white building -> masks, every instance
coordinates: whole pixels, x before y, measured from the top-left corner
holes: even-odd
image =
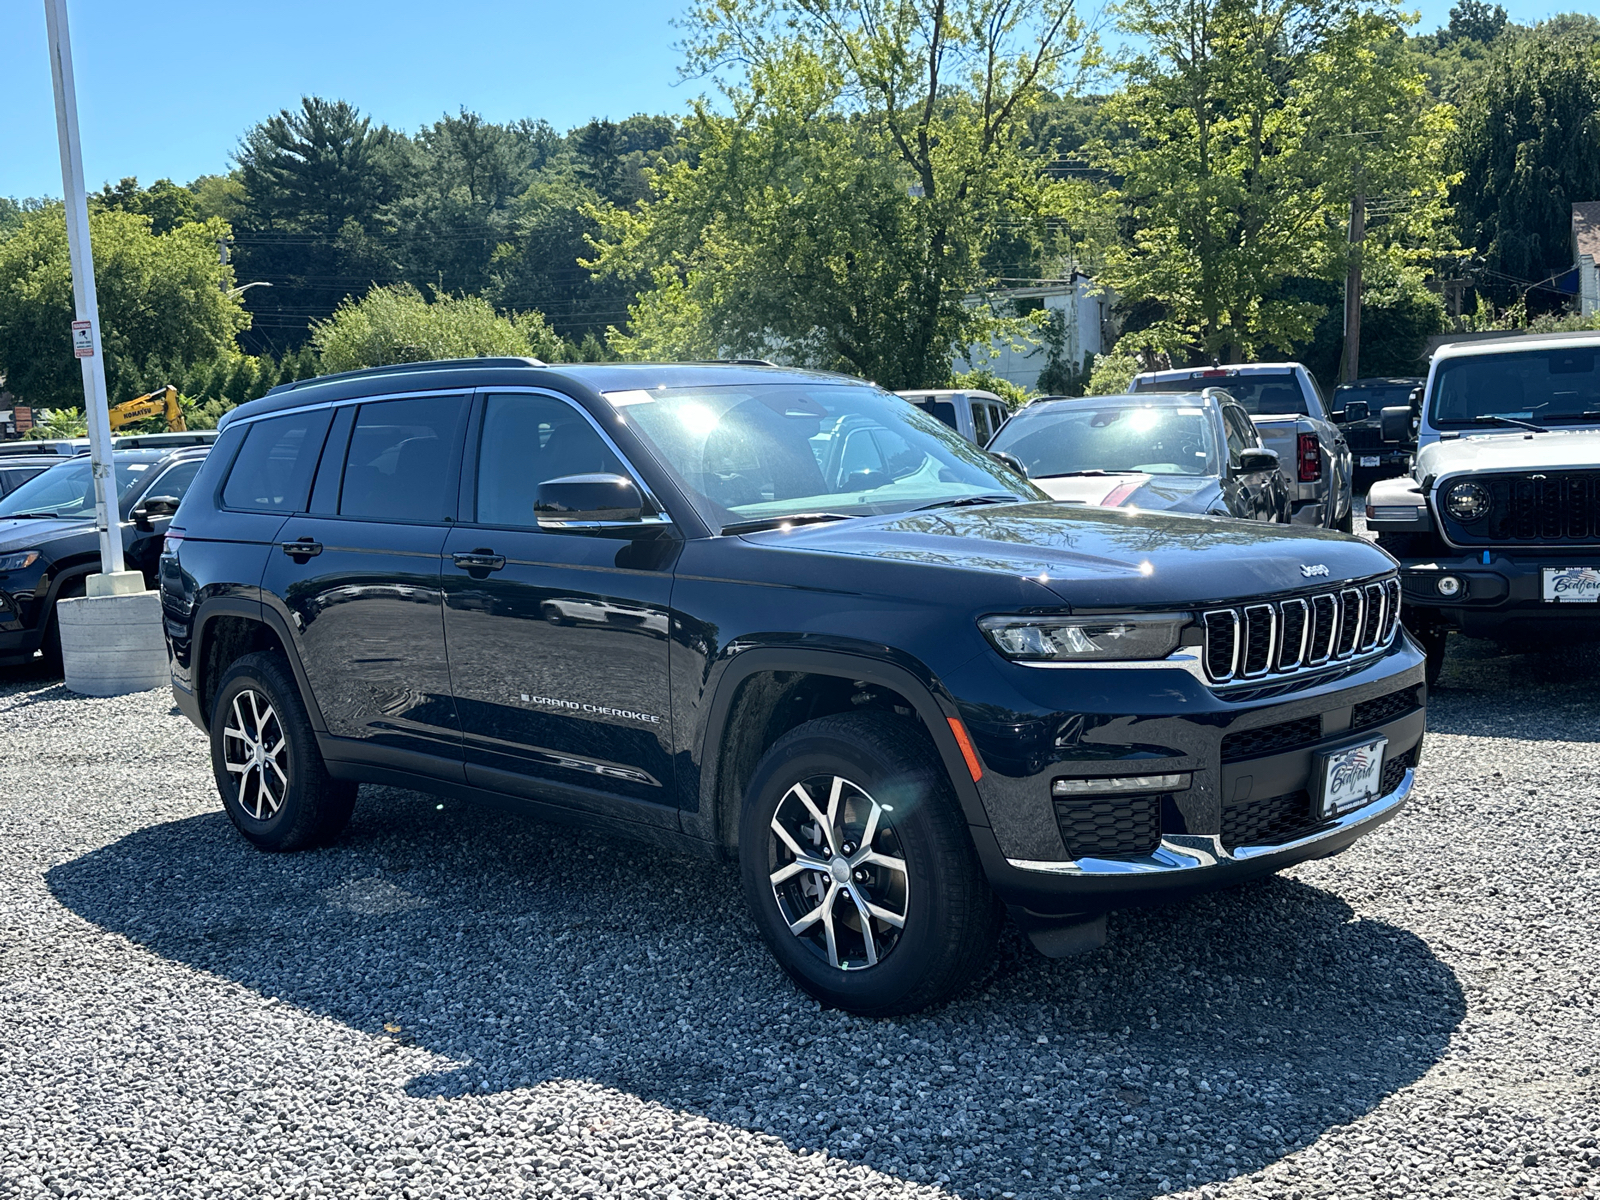
[[[1069,278],[1030,286],[1001,289],[982,298],[1001,310],[1008,302],[1019,313],[1039,308],[1061,314],[1062,343],[1059,356],[1072,370],[1082,369],[1085,353],[1103,354],[1114,337],[1109,322],[1115,296],[1107,289],[1096,285],[1087,275],[1074,270]],[[1031,338],[1019,351],[1009,341],[997,340],[992,344],[993,358],[981,347],[973,346],[966,357],[956,356],[952,365],[957,373],[984,367],[1001,377],[1026,389],[1035,389],[1039,375],[1050,360],[1050,348],[1039,338]]]
[[[1578,295],[1581,316],[1590,317],[1600,313],[1600,246],[1600,200],[1572,204],[1572,230],[1574,253],[1578,274]]]

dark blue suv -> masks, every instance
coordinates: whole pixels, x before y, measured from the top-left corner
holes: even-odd
[[[1333,533],[1209,518],[1061,505],[920,410],[874,386],[844,377],[748,365],[545,365],[518,358],[400,366],[299,382],[234,410],[168,532],[160,573],[178,704],[210,736],[217,786],[239,831],[263,850],[298,850],[338,836],[363,780],[473,798],[683,848],[738,857],[750,908],[774,955],[799,985],[827,1003],[874,1015],[914,1010],[949,996],[983,966],[1006,912],[1049,955],[1099,945],[1107,910],[1231,883],[1339,851],[1397,812],[1408,796],[1424,727],[1423,658],[1399,627],[1394,561],[1371,544]]]

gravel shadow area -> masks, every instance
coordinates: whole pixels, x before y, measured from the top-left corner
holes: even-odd
[[[919,1017],[873,1022],[823,1010],[794,990],[766,955],[743,911],[734,870],[395,789],[363,788],[353,827],[336,847],[298,856],[261,856],[237,837],[215,801],[203,739],[161,693],[94,701],[42,679],[0,680],[0,1194],[24,1196],[1111,1196],[1589,1196],[1600,1167],[1600,1039],[1594,842],[1600,830],[1593,659],[1574,654],[1516,655],[1469,643],[1456,647],[1435,699],[1416,801],[1403,816],[1341,856],[1221,894],[1113,917],[1108,948],[1077,960],[1044,961],[1009,933],[991,977],[957,1002]]]

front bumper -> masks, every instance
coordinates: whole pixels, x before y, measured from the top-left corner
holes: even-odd
[[[1456,556],[1401,560],[1403,603],[1410,619],[1453,629],[1474,637],[1510,637],[1559,631],[1564,636],[1591,631],[1600,637],[1600,604],[1550,602],[1543,599],[1543,569],[1600,565],[1600,551],[1589,554],[1540,554],[1535,547],[1509,555],[1496,550],[1461,552]],[[1458,591],[1451,597],[1439,592],[1441,579],[1455,579]]]
[[[1032,671],[982,660],[971,668],[1024,687],[1036,703],[1047,696],[1089,710],[1049,713],[1036,721],[995,724],[963,711],[987,772],[977,785],[990,824],[971,830],[991,885],[1026,930],[1070,926],[1103,913],[1226,886],[1300,862],[1336,853],[1396,814],[1408,798],[1426,724],[1423,654],[1404,635],[1379,657],[1292,687],[1218,691],[1186,673],[1161,670]],[[1352,812],[1324,820],[1314,815],[1320,755],[1370,739],[1385,738],[1380,796]],[[1167,794],[1078,800],[1056,794],[1055,782],[1120,776],[1180,775],[1183,781]],[[1087,849],[1098,836],[1121,844],[1113,854]],[[988,694],[1016,710],[1023,700],[1001,695],[991,680]],[[1098,807],[1087,817],[1081,803]]]

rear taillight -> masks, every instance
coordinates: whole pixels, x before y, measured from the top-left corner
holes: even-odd
[[[1321,475],[1321,467],[1320,448],[1315,434],[1302,432],[1298,436],[1298,480],[1303,483],[1317,481]]]
[[[1200,373],[1200,377],[1205,378],[1227,377],[1230,373],[1227,369],[1208,369]]]
[[[183,534],[179,532],[168,531],[163,537],[163,554],[176,554],[179,547],[183,540]]]

